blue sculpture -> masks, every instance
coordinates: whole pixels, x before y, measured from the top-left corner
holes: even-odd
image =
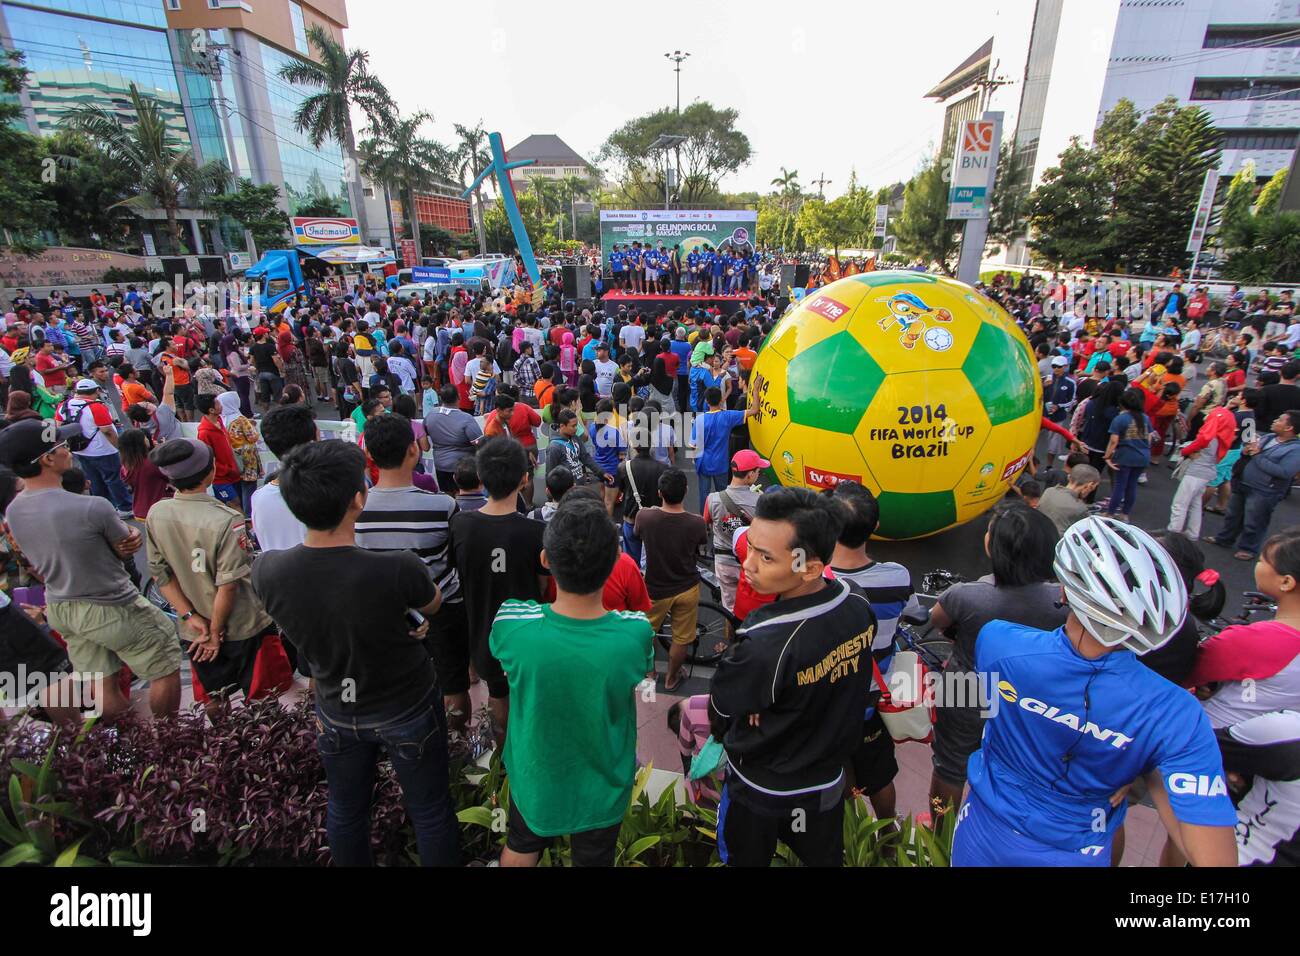
[[[492,163],[480,173],[462,195],[461,199],[468,199],[488,175],[495,174],[499,190],[502,196],[507,217],[515,237],[516,245],[535,292],[540,291],[541,276],[534,255],[530,239],[526,232],[508,170],[534,164],[536,160],[530,159],[507,163],[500,133],[489,133],[489,141],[492,157]]]

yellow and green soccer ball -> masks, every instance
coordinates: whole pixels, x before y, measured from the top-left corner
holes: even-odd
[[[760,395],[760,413],[750,424],[751,441],[771,465],[770,478],[784,485],[819,490],[851,478],[877,494],[882,515],[877,537],[902,540],[930,535],[972,519],[993,506],[1030,462],[1041,424],[1042,384],[1026,338],[1003,308],[962,282],[921,273],[883,270],[842,279],[810,294],[770,332],[753,367],[751,385]]]

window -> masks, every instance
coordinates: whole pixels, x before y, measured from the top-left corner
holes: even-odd
[[[1203,45],[1204,48],[1228,47],[1300,47],[1300,23],[1276,23],[1259,25],[1212,25],[1208,27]]]
[[[179,11],[181,8],[181,0],[168,0],[168,9],[175,11]]]
[[[1195,78],[1189,99],[1194,101],[1243,100],[1270,100],[1275,101],[1300,100],[1300,79],[1242,77],[1238,78]]]
[[[374,187],[370,185],[363,185],[363,197],[372,199],[375,198],[376,193]]]
[[[290,0],[288,4],[290,12],[294,37],[294,41],[297,51],[305,55],[310,54],[305,28],[305,24],[303,12],[299,3]]]
[[[1221,148],[1227,150],[1231,149],[1254,150],[1289,150],[1297,147],[1297,139],[1300,135],[1300,128],[1260,128],[1256,129],[1220,129],[1222,137]]]

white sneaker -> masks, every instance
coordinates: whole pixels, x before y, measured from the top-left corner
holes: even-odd
[[[1144,473],[1139,476],[1138,481],[1139,484],[1146,484],[1148,480],[1148,476]]]

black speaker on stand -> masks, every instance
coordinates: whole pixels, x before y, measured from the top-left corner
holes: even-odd
[[[795,275],[794,288],[806,288],[810,279],[811,270],[809,265],[805,264],[798,264],[795,268]]]
[[[563,298],[567,300],[590,299],[592,295],[590,273],[590,268],[574,265],[563,265],[562,270],[562,284]]]

